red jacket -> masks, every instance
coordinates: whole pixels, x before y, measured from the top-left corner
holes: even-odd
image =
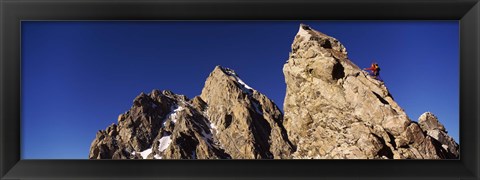
[[[372,64],[373,65],[369,68],[367,68],[364,70],[377,71],[377,68]]]

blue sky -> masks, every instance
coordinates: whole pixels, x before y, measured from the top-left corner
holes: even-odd
[[[458,143],[459,136],[459,21],[253,21],[185,21],[181,22],[167,21],[79,21],[75,22],[55,21],[50,22],[34,21],[23,21],[22,26],[22,106],[21,159],[88,159],[89,147],[98,130],[116,122],[118,115],[126,111],[131,107],[133,99],[141,92],[149,92],[153,89],[167,89],[191,98],[200,94],[207,77],[217,64],[234,69],[248,85],[267,95],[282,109],[286,88],[282,68],[288,57],[291,44],[301,22],[313,28],[336,38],[346,46],[350,59],[361,67],[367,67],[375,59],[382,68],[382,77],[396,101],[415,122],[423,112],[430,111],[437,116]]]

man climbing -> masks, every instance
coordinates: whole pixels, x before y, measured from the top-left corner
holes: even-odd
[[[375,79],[380,80],[379,78],[380,74],[380,69],[377,63],[375,62],[373,63],[372,63],[370,68],[364,68],[364,70],[368,70],[372,71],[370,73],[370,75],[374,77]]]

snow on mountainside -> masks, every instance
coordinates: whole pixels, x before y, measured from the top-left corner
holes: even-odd
[[[148,94],[143,93],[136,97],[130,110],[119,116],[118,125],[113,124],[106,129],[98,132],[96,138],[92,144],[89,158],[94,159],[179,159],[198,159],[261,158],[284,158],[288,156],[292,148],[286,137],[286,132],[281,121],[283,117],[279,109],[265,96],[244,83],[232,69],[217,66],[207,79],[206,84],[201,95],[190,100],[184,96],[175,94],[169,91],[161,91],[155,90]]]

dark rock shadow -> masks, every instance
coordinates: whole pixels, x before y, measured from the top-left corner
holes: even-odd
[[[388,104],[389,106],[389,103],[383,98],[378,94],[372,91],[373,94],[384,104]]]
[[[375,134],[372,133],[372,135],[376,138],[381,142],[383,146],[382,149],[380,149],[377,153],[377,155],[381,157],[384,156],[390,159],[393,159],[393,153],[391,149],[387,146],[385,140],[379,136]]]
[[[341,79],[345,77],[344,67],[342,65],[339,61],[339,60],[336,59],[336,62],[333,67],[332,72],[332,78],[335,80]]]

